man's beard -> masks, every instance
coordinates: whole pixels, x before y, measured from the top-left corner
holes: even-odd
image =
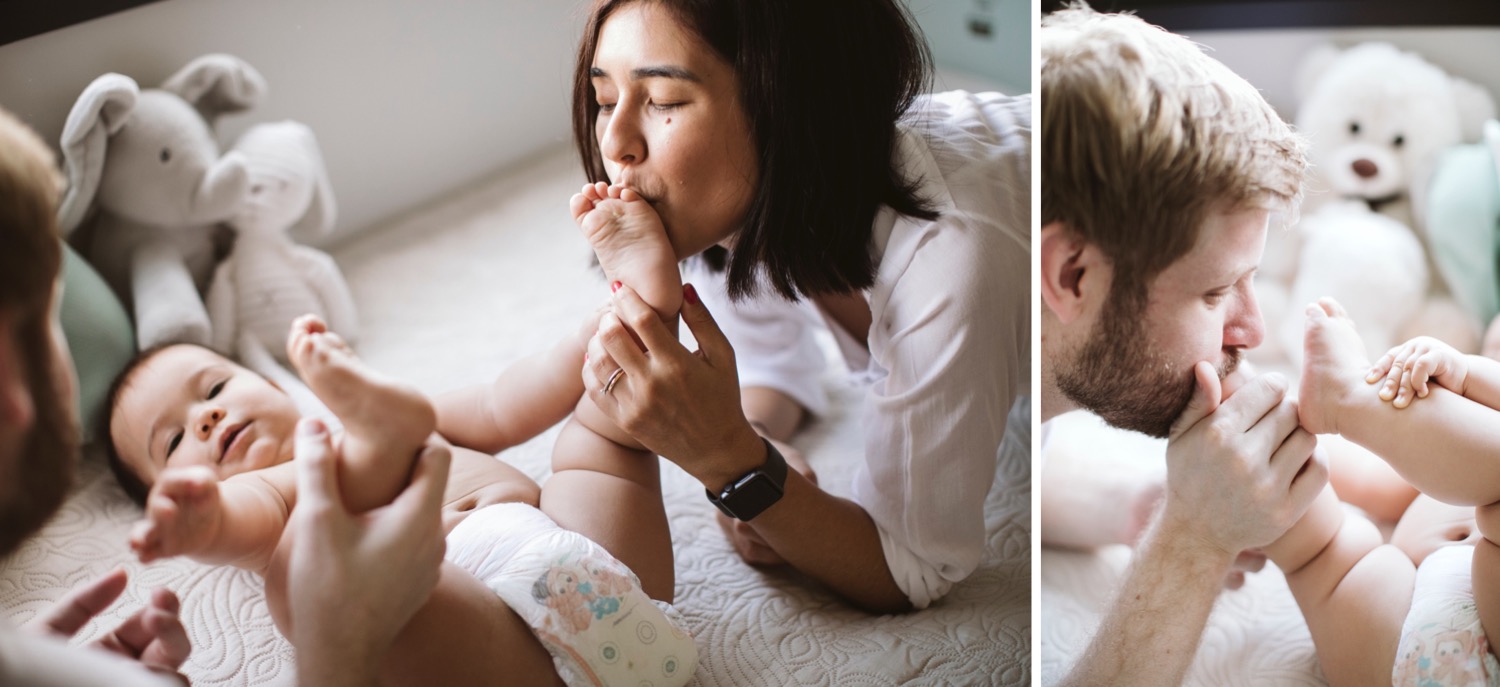
[[[1056,377],[1058,388],[1073,403],[1096,414],[1112,426],[1143,433],[1156,438],[1166,438],[1175,422],[1191,400],[1196,383],[1192,367],[1179,369],[1157,349],[1153,349],[1145,334],[1144,307],[1125,307],[1113,297],[1105,315],[1080,351],[1060,365]],[[1241,350],[1225,349],[1225,359],[1216,369],[1221,380],[1239,365]]]
[[[19,456],[11,457],[10,475],[14,480],[13,484],[0,485],[0,556],[8,555],[46,523],[61,504],[70,487],[79,448],[78,430],[72,409],[63,397],[54,378],[53,349],[47,336],[47,325],[44,318],[41,328],[23,327],[19,337],[23,360],[36,361],[28,372],[28,384],[34,406],[34,421]]]

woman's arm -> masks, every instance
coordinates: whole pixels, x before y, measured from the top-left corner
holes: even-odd
[[[656,318],[645,318],[650,308],[626,286],[615,293],[619,317],[608,319],[590,348],[589,370],[597,377],[618,366],[631,376],[632,384],[607,395],[591,384],[585,392],[625,430],[652,450],[681,466],[711,490],[720,490],[727,484],[766,463],[766,445],[751,426],[741,403],[733,350],[689,285],[685,291],[683,317],[701,345],[698,354],[689,353]],[[792,566],[824,583],[857,605],[880,613],[909,609],[910,603],[889,573],[879,533],[869,515],[856,503],[829,495],[794,471],[788,473],[782,498],[750,523]],[[643,324],[635,332],[650,354],[641,352],[620,320]]]

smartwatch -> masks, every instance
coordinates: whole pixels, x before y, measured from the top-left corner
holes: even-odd
[[[787,466],[784,458],[770,442],[762,438],[766,451],[766,461],[764,465],[734,480],[717,495],[710,490],[705,490],[709,501],[727,516],[743,521],[749,521],[781,499],[787,474]]]

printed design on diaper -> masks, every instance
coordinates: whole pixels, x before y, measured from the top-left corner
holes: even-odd
[[[548,607],[561,622],[563,630],[570,634],[583,633],[595,620],[602,620],[621,611],[627,595],[635,585],[634,575],[627,570],[623,573],[610,569],[600,560],[592,558],[569,562],[565,556],[546,569],[533,584],[533,598]]]
[[[1447,687],[1477,685],[1484,686],[1494,676],[1488,675],[1486,660],[1490,650],[1486,636],[1476,623],[1466,627],[1455,627],[1452,620],[1421,623],[1402,640],[1393,677],[1395,685],[1402,687]],[[1457,603],[1460,617],[1477,617],[1477,611],[1472,600]]]

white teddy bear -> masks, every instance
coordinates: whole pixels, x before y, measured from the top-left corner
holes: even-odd
[[[1311,173],[1300,224],[1288,232],[1272,232],[1260,274],[1260,293],[1268,323],[1267,348],[1300,365],[1304,304],[1320,296],[1333,296],[1348,307],[1373,356],[1417,333],[1439,336],[1462,350],[1474,350],[1478,341],[1478,324],[1454,303],[1429,258],[1420,224],[1426,184],[1442,151],[1480,136],[1484,121],[1494,115],[1494,100],[1483,89],[1449,75],[1416,55],[1385,43],[1365,43],[1341,51],[1329,45],[1315,50],[1302,62],[1297,81],[1301,104],[1295,121],[1300,132],[1310,138]]]

